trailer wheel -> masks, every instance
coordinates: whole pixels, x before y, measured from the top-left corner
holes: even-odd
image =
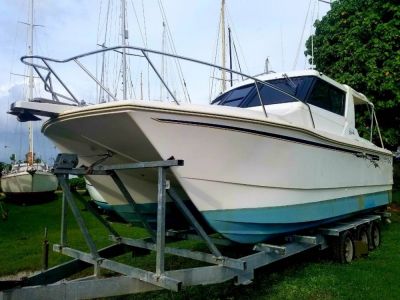
[[[367,228],[363,227],[359,230],[358,236],[358,240],[364,243],[369,247],[370,247],[370,239]]]
[[[375,222],[373,223],[372,223],[370,231],[371,241],[371,249],[375,249],[380,246],[381,242],[381,233],[379,225]]]
[[[339,238],[334,241],[333,246],[334,256],[337,261],[341,263],[349,263],[353,260],[354,256],[354,242],[353,237],[350,231],[344,231],[339,237]]]

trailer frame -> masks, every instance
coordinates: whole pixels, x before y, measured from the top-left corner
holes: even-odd
[[[390,215],[384,212],[377,214],[366,214],[318,227],[310,233],[288,235],[283,243],[277,244],[261,243],[254,245],[248,255],[238,258],[224,256],[217,245],[227,246],[235,244],[225,239],[210,237],[166,179],[167,168],[183,166],[184,161],[175,159],[158,161],[110,165],[106,167],[99,164],[86,168],[76,168],[78,161],[77,154],[59,154],[55,162],[54,173],[58,178],[63,191],[61,221],[60,244],[53,244],[53,251],[71,257],[73,260],[20,280],[0,282],[0,300],[13,299],[39,299],[48,298],[81,299],[115,296],[165,289],[178,292],[184,287],[219,283],[234,279],[236,285],[245,285],[251,283],[256,269],[311,249],[325,249],[338,242],[344,233],[352,233],[356,239],[358,229],[368,229],[368,239],[371,240],[371,228]],[[155,233],[143,216],[139,217],[150,238],[134,239],[121,236],[95,209],[82,200],[86,207],[109,232],[109,239],[113,244],[102,249],[97,248],[81,214],[68,184],[68,175],[110,175],[127,201],[137,213],[137,204],[116,172],[120,170],[140,169],[144,168],[157,168],[158,179],[157,228]],[[166,231],[166,196],[168,194],[193,229],[186,231]],[[156,251],[155,272],[150,271],[115,261],[113,258],[131,251],[144,255],[151,251]],[[85,252],[67,246],[67,226],[66,219],[68,205],[79,227],[89,251]],[[201,267],[171,270],[165,270],[165,254],[170,254],[203,262],[210,265]],[[204,241],[210,253],[166,246],[166,241],[171,240],[195,239]],[[86,277],[70,280],[68,278],[93,265],[93,275]],[[120,275],[106,278],[100,278],[100,269],[112,271]]]

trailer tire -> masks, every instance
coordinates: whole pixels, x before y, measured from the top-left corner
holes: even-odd
[[[375,249],[380,246],[381,242],[381,231],[378,223],[376,222],[375,222],[371,224],[370,235],[370,239],[371,243],[370,244],[372,250]]]
[[[355,251],[353,237],[350,231],[345,231],[338,238],[333,241],[333,251],[335,260],[339,262],[345,264],[345,263],[349,263],[353,260]]]
[[[367,244],[369,250],[371,242],[370,236],[366,227],[362,227],[358,232],[358,240]]]

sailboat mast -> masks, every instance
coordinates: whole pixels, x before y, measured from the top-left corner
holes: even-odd
[[[121,0],[121,29],[122,45],[125,46],[128,44],[126,42],[128,38],[128,32],[126,28],[126,0]],[[122,82],[123,88],[123,99],[126,100],[127,98],[127,71],[126,52],[126,48],[122,48],[122,74],[123,78]]]
[[[221,56],[222,63],[222,67],[226,69],[226,49],[225,44],[226,46],[225,38],[226,34],[225,33],[225,0],[222,0],[221,5],[221,52],[222,58]],[[226,91],[226,71],[222,69],[221,73],[222,77],[221,85],[222,83],[222,91]]]
[[[34,11],[34,0],[30,0],[30,10],[29,31],[29,35],[28,54],[29,56],[33,56],[33,43]],[[30,121],[28,122],[29,138],[29,149],[27,162],[31,165],[33,164],[34,157],[33,152],[33,133],[32,122]],[[29,84],[28,82],[29,88],[28,101],[32,101],[33,97],[33,84],[34,86],[33,77],[33,69],[31,65],[29,68]],[[33,63],[33,58],[30,58],[30,62],[32,66]]]
[[[141,71],[141,79],[140,83],[141,91],[141,98],[139,99],[143,100],[143,74]]]
[[[166,52],[166,25],[164,21],[162,23],[163,28],[162,35],[162,52]],[[161,57],[161,79],[162,77],[164,81],[165,79],[165,57],[163,54]],[[160,101],[162,101],[163,97],[163,91],[164,87],[162,83],[160,83]]]
[[[232,28],[228,27],[228,31],[229,45],[229,67],[231,71],[233,67],[232,60],[232,42],[231,33],[231,29]],[[234,73],[230,72],[230,85],[232,88],[233,84],[233,74]]]

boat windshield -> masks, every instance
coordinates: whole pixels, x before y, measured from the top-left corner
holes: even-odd
[[[279,79],[268,80],[264,82],[267,82],[280,90],[278,90],[268,86],[264,85],[261,83],[258,84],[259,92],[264,105],[280,104],[281,103],[294,102],[297,100],[289,95],[291,95],[302,101],[306,101],[307,93],[314,78],[313,76],[301,76],[299,77],[287,77]],[[239,87],[221,95],[214,100],[211,104],[236,107],[249,107],[260,106],[260,100],[254,83]]]

